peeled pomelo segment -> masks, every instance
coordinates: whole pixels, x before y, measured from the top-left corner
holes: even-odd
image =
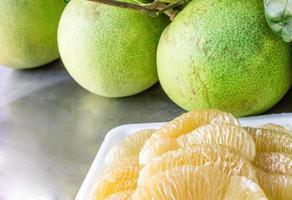
[[[101,200],[108,197],[113,194],[129,190],[133,190],[136,189],[137,185],[137,179],[130,179],[120,182],[114,182],[116,183],[110,182],[105,182],[103,186],[103,187],[100,188],[100,192],[99,193],[95,193],[95,199],[98,200],[100,199]],[[101,191],[101,189],[106,189],[103,191]]]
[[[163,200],[171,200],[206,199],[223,199],[224,192],[224,188],[226,188],[228,183],[228,176],[222,172],[218,171],[216,167],[210,167],[212,166],[204,167],[183,166],[181,167],[173,168],[157,174],[153,176],[142,186],[138,186],[136,190],[133,195],[132,200],[152,200],[156,199]]]
[[[258,186],[251,189],[252,184],[248,181],[242,180],[239,178],[231,181],[231,177],[226,174],[213,165],[193,167],[188,165],[170,169],[160,173],[156,174],[146,181],[145,185],[138,186],[132,197],[132,200],[170,200],[191,200],[195,199],[218,200],[230,199],[234,192],[243,191],[246,195],[240,195],[239,198],[232,200],[255,200],[251,197],[259,196],[264,197],[262,191],[258,190]],[[238,184],[236,190],[230,184]],[[226,192],[229,187],[233,191]]]
[[[218,145],[208,145],[201,145],[191,146],[172,151],[165,153],[149,162],[140,172],[138,181],[138,185],[144,185],[147,180],[152,176],[156,174],[172,168],[178,167],[186,165],[195,166],[208,165],[212,164],[222,171],[229,175],[236,175],[245,176],[253,180],[257,181],[255,172],[253,167],[250,162],[241,157],[232,150],[232,149]]]
[[[233,176],[230,178],[230,182],[227,188],[224,196],[224,200],[268,200],[264,192],[260,186],[251,180],[245,177],[237,176]]]
[[[134,156],[138,156],[141,149],[144,145],[145,141],[157,130],[155,129],[146,129],[144,130],[138,131],[138,132],[125,138],[125,139],[121,144],[117,145],[110,150],[107,154],[105,158],[106,162],[106,164],[112,163],[127,157]]]
[[[183,114],[182,115],[167,123],[158,130],[153,136],[157,137],[168,138],[177,138],[178,136],[186,134],[199,127],[210,123],[231,124],[237,125],[241,124],[239,122],[232,114],[224,112],[217,110],[210,109],[206,110],[197,110],[193,111]]]
[[[115,193],[111,195],[105,199],[103,200],[130,200],[134,192],[134,190],[129,190],[127,191]]]
[[[281,175],[269,174],[260,169],[257,169],[256,171],[259,184],[262,188],[269,199],[274,200],[291,200],[292,198],[292,177],[290,176]]]
[[[140,168],[139,162],[137,157],[129,157],[131,158],[126,158],[113,164],[106,169],[103,175],[97,182],[95,186],[95,188],[92,195],[92,199],[96,200],[100,200],[105,198],[115,193],[129,190],[133,190],[136,189],[138,176],[139,176]]]
[[[159,156],[168,151],[178,149],[179,147],[177,143],[176,139],[172,138],[162,138],[150,137],[146,142],[139,155],[139,160],[141,165],[145,165],[148,163],[153,159]]]
[[[136,156],[131,156],[131,157],[120,159],[122,160],[117,161],[106,166],[106,168],[104,171],[103,176],[115,176],[115,174],[119,174],[119,176],[122,172],[126,172],[127,175],[127,172],[135,169],[137,168],[141,168],[141,166],[139,164],[139,158]],[[132,169],[133,167],[134,169]]]
[[[177,138],[178,144],[182,147],[186,146],[204,144],[208,144],[212,145],[219,144],[231,148],[243,157],[250,161],[254,159],[256,153],[255,144],[251,136],[241,127],[233,125],[221,124],[223,125],[215,124],[210,124],[208,125],[202,126],[189,133],[190,134],[183,135]]]
[[[278,152],[292,154],[292,135],[282,131],[278,131],[266,129],[258,128],[245,127],[244,129],[251,135],[256,145],[256,148],[257,152]]]
[[[274,174],[283,175],[292,176],[292,155],[290,154],[276,153],[270,152],[268,153],[257,153],[257,154],[253,163],[255,166],[261,169],[270,174]]]
[[[264,124],[258,127],[259,128],[267,129],[272,130],[286,132],[292,134],[292,131],[287,128],[287,127],[281,125],[270,123],[266,123],[268,124]]]

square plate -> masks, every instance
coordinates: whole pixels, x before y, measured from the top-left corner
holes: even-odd
[[[122,141],[125,137],[134,133],[140,130],[150,128],[158,128],[162,126],[165,122],[159,123],[148,123],[130,124],[119,126],[109,131],[106,136],[92,164],[86,176],[76,197],[76,200],[90,200],[90,196],[95,184],[98,177],[102,174],[104,167],[105,156],[108,151],[114,146]],[[285,113],[283,114],[279,114],[265,115],[253,117],[239,118],[241,125],[246,126],[252,126],[252,127],[261,125],[267,123],[272,123],[282,125],[288,128],[288,129],[292,129],[292,113]]]

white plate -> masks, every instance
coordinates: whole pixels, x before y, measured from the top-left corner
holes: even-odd
[[[105,161],[105,156],[108,151],[115,145],[119,143],[127,136],[134,133],[139,130],[143,129],[152,128],[157,128],[161,127],[164,123],[141,123],[137,124],[129,124],[120,126],[115,128],[108,132],[94,160],[87,174],[76,197],[76,200],[89,200],[91,192],[95,184],[103,170]],[[285,114],[279,114],[265,115],[253,117],[241,118],[240,123],[244,126],[256,126],[261,125],[267,123],[273,123],[286,126],[287,128],[292,129],[292,113],[287,113]]]

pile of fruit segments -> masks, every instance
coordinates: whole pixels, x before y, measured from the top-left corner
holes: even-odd
[[[216,110],[200,110],[186,113],[167,123],[159,129],[146,129],[129,136],[120,144],[112,148],[106,156],[106,169],[97,182],[92,195],[92,200],[191,200],[195,199],[218,200],[292,200],[292,133],[280,125],[267,124],[257,128],[242,127],[237,119],[230,114]]]

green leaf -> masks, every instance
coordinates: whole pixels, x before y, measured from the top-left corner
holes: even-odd
[[[271,29],[278,35],[286,42],[288,42],[292,41],[292,0],[264,0],[265,13],[266,19]]]

